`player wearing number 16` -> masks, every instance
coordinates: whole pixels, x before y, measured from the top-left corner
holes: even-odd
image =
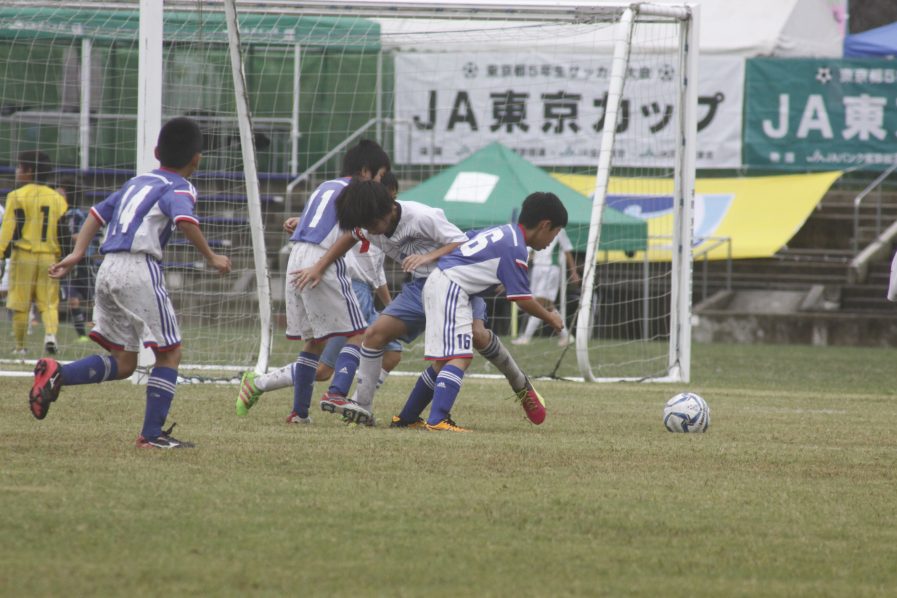
[[[41,316],[45,331],[45,347],[48,352],[55,353],[58,321],[59,283],[46,275],[47,269],[59,258],[60,250],[57,234],[57,223],[68,208],[65,199],[47,184],[52,168],[49,157],[41,151],[25,151],[18,156],[16,175],[17,189],[8,195],[5,214],[0,232],[0,260],[11,250],[10,281],[7,308],[12,312],[15,343],[14,353],[22,356],[25,352],[25,341],[30,307],[33,300]]]
[[[174,438],[163,428],[175,391],[181,354],[181,337],[176,317],[164,283],[161,263],[163,251],[176,227],[220,274],[231,270],[230,258],[212,252],[202,232],[194,210],[197,199],[196,188],[186,179],[198,168],[203,144],[201,131],[195,122],[186,118],[176,118],[167,122],[160,131],[155,153],[162,167],[132,178],[122,188],[91,208],[71,253],[50,268],[50,277],[61,278],[81,261],[89,244],[103,224],[108,230],[99,251],[105,256],[96,278],[94,325],[89,337],[108,351],[108,355],[93,355],[62,366],[53,359],[38,360],[29,399],[32,415],[42,420],[62,387],[118,380],[130,376],[135,369],[141,344],[153,350],[156,360],[147,384],[144,424],[136,443],[139,448],[185,448],[193,445]]]
[[[563,330],[563,320],[556,311],[549,311],[533,299],[527,274],[528,246],[538,251],[548,246],[568,221],[567,210],[557,196],[551,193],[535,192],[524,200],[517,225],[509,224],[484,230],[440,259],[423,288],[423,302],[426,315],[425,358],[433,362],[432,368],[437,374],[432,404],[426,428],[436,431],[465,431],[453,422],[450,411],[460,390],[464,374],[472,359],[472,299],[501,283],[506,290],[508,300],[515,301],[524,312],[541,319],[559,332]]]

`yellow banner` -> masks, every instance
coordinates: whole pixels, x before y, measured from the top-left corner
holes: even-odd
[[[770,257],[783,247],[798,231],[830,187],[842,175],[840,171],[820,173],[755,177],[697,179],[695,193],[693,243],[695,259],[726,259],[730,254],[733,259]],[[667,179],[613,178],[609,182],[607,204],[625,213],[645,219],[648,223],[649,259],[653,261],[668,261],[671,257],[669,247],[672,236],[672,198],[673,180]],[[594,191],[595,177],[586,175],[552,174],[556,179],[589,197]],[[642,259],[638,254],[625,258]],[[607,256],[615,260],[621,256]]]

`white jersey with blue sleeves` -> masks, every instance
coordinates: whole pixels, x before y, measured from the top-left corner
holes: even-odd
[[[91,213],[107,228],[105,237],[100,249],[101,253],[144,253],[158,260],[162,260],[162,253],[178,221],[188,221],[198,225],[199,221],[195,215],[194,209],[197,198],[196,188],[179,174],[163,169],[157,169],[131,179],[117,191],[91,208]]]
[[[458,227],[448,221],[443,210],[416,202],[406,201],[397,201],[399,208],[399,219],[395,230],[389,235],[371,235],[366,230],[355,229],[354,236],[363,242],[368,241],[379,248],[389,257],[401,264],[404,259],[411,255],[424,255],[448,244],[465,242],[469,239]],[[437,265],[431,263],[417,268],[411,273],[414,278],[426,278]]]
[[[341,235],[335,207],[335,201],[350,182],[351,177],[344,177],[324,182],[316,189],[307,202],[301,216],[299,224],[289,239],[294,242],[303,242],[319,246],[325,249],[330,248]]]
[[[438,267],[454,282],[470,295],[481,293],[498,284],[504,285],[509,300],[532,299],[527,272],[528,251],[522,230],[516,225],[509,224],[484,230],[470,240],[439,260]]]

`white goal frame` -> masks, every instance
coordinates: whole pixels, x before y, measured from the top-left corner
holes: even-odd
[[[273,339],[272,295],[268,271],[269,256],[265,250],[260,189],[254,149],[254,136],[242,61],[237,11],[251,11],[256,13],[364,17],[410,17],[433,20],[464,16],[505,21],[541,21],[551,23],[614,23],[615,34],[604,121],[599,146],[582,288],[595,288],[602,216],[608,195],[618,115],[629,66],[633,30],[636,23],[658,21],[678,23],[678,38],[677,103],[673,124],[675,143],[673,194],[674,216],[670,257],[669,322],[666,371],[639,378],[603,377],[596,374],[595,350],[590,344],[595,309],[591,301],[583,300],[576,319],[575,354],[582,382],[650,381],[661,382],[689,382],[691,355],[692,211],[695,181],[698,35],[699,11],[697,5],[685,2],[674,4],[569,1],[519,0],[512,4],[498,0],[339,0],[199,0],[166,0],[164,9],[191,10],[198,7],[226,13],[228,44],[243,158],[248,210],[256,276],[260,325],[258,357],[254,366],[246,364],[223,365],[183,364],[183,369],[236,371],[253,367],[259,373],[268,369]],[[153,108],[147,105],[137,127],[144,142],[155,134],[159,115],[148,114]],[[161,30],[162,2],[136,0],[143,12],[154,13]],[[379,137],[383,121],[379,96],[375,126]],[[161,71],[161,64],[146,64],[141,50],[141,69]],[[0,375],[22,375],[21,370],[7,372],[0,361]],[[148,74],[140,72],[140,84],[149,84]],[[28,5],[27,0],[14,0],[15,4]],[[297,162],[294,154],[290,163],[294,170]]]

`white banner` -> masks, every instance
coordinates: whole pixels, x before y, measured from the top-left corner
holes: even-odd
[[[512,56],[493,53],[397,53],[395,60],[395,162],[399,164],[454,164],[493,141],[501,142],[535,164],[550,166],[592,166],[596,165],[610,72],[610,57],[571,53],[560,56],[533,51]],[[672,106],[676,91],[674,67],[659,57],[633,57],[623,95],[613,164],[633,167],[670,165],[674,154]],[[741,136],[744,60],[739,57],[710,57],[699,60],[697,163],[698,168],[738,168],[741,164]]]

